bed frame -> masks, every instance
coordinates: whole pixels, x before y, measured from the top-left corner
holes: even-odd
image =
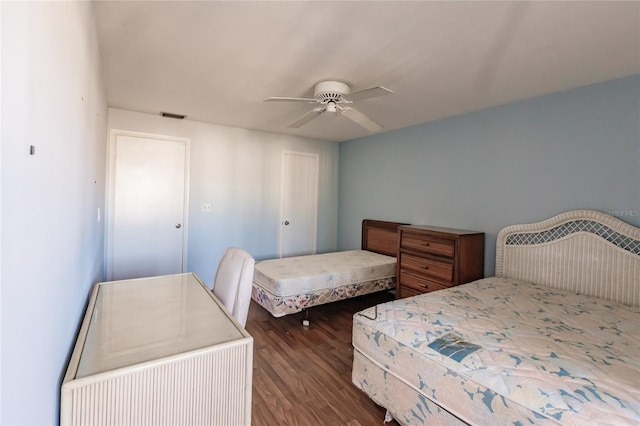
[[[496,276],[515,279],[614,301],[633,306],[640,306],[640,229],[624,222],[608,214],[591,210],[574,210],[537,223],[508,226],[497,235]],[[366,379],[384,381],[385,385],[373,399],[387,409],[387,421],[390,414],[399,414],[398,418],[407,413],[406,401],[398,401],[393,395],[411,393],[422,400],[426,399],[408,384],[360,357],[354,360],[354,385]],[[425,401],[425,405],[430,407],[430,424],[465,424],[452,414],[430,401]]]

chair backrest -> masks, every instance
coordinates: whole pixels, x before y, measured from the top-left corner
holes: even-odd
[[[220,261],[215,277],[213,291],[214,295],[222,302],[227,309],[243,327],[245,326],[251,298],[252,285],[255,261],[249,253],[241,249],[233,247],[226,249]]]

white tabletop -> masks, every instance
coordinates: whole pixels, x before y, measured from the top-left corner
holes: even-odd
[[[222,309],[211,293],[193,273],[102,283],[97,286],[97,295],[89,328],[75,378],[79,378],[111,370],[244,338],[243,334]]]

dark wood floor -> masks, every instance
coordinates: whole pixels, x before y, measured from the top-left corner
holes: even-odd
[[[254,361],[252,422],[253,426],[268,425],[383,425],[385,410],[377,405],[351,383],[353,352],[351,342],[353,314],[367,307],[390,300],[394,297],[386,292],[382,292],[311,308],[309,312],[310,327],[302,327],[303,313],[274,318],[264,309],[252,301],[247,322],[246,329],[254,337]],[[394,422],[387,425],[398,425]]]

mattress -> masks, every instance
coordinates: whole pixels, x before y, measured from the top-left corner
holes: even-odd
[[[276,316],[298,312],[307,307],[395,287],[395,276],[396,258],[364,250],[345,251],[268,260],[257,262],[255,266],[252,298]]]
[[[459,420],[473,424],[593,424],[640,425],[640,309],[591,297],[582,296],[525,282],[496,278],[489,278],[449,289],[386,303],[354,315],[353,335],[354,353],[353,382],[382,405],[395,407],[391,412],[402,424],[433,424],[435,418],[437,423],[452,423]]]

